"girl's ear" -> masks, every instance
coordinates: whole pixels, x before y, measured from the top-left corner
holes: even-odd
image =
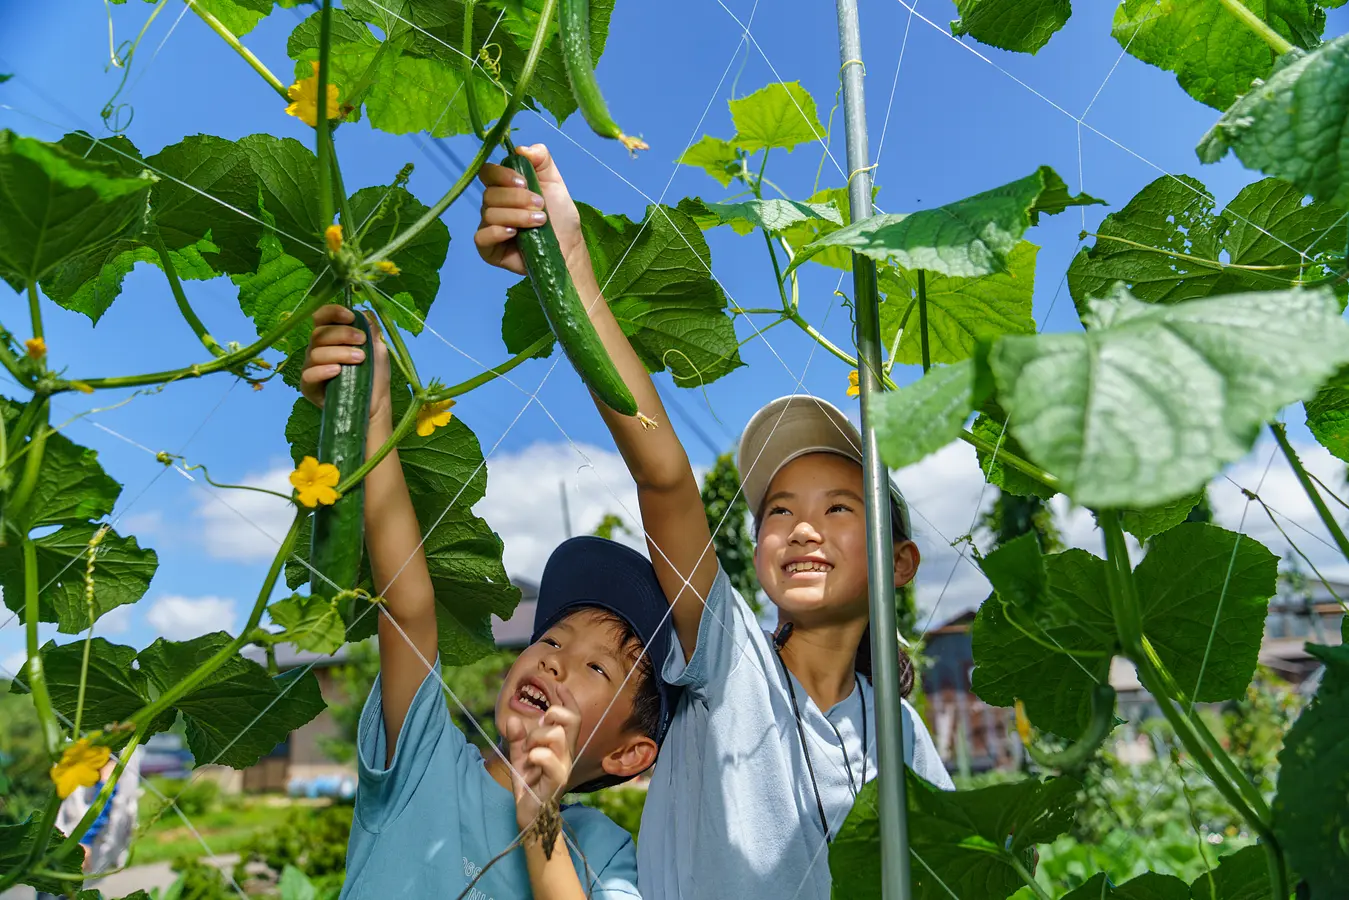
[[[895,541],[894,548],[894,555],[895,587],[899,588],[909,583],[915,575],[922,559],[917,545],[912,540]]]

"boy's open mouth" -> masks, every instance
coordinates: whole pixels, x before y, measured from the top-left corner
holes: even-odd
[[[818,572],[822,573],[830,571],[833,567],[830,563],[820,560],[795,560],[787,563],[783,566],[783,570],[789,575],[807,572]]]
[[[537,709],[542,712],[546,712],[550,706],[550,702],[545,692],[541,688],[531,683],[527,682],[522,684],[517,691],[517,699],[523,704]]]

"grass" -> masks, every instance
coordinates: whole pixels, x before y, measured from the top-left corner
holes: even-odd
[[[238,799],[212,810],[188,817],[202,840],[198,839],[179,814],[172,810],[163,816],[135,843],[131,865],[142,865],[173,860],[181,856],[204,857],[208,855],[203,843],[215,854],[222,855],[238,852],[257,833],[275,824],[286,808],[293,805],[286,797],[249,797]],[[141,823],[147,822],[152,811],[142,808]]]

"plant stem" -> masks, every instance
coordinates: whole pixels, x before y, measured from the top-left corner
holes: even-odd
[[[795,324],[808,335],[814,339],[826,350],[853,368],[857,368],[858,364],[856,359],[835,345],[805,320],[797,311],[785,311],[786,318]]]
[[[249,633],[257,627],[276,583],[292,550],[304,516],[297,511],[289,530],[278,549],[247,621],[240,630],[239,636],[223,647],[181,681],[174,685],[126,721],[136,726],[137,733],[141,733],[157,717],[181,698],[195,689],[212,673],[236,654],[248,641]]]
[[[1035,894],[1039,900],[1054,900],[1038,882],[1015,853],[1007,852],[1005,857],[1013,868],[1026,884]]]
[[[328,116],[327,90],[330,78],[331,0],[323,0],[320,16],[319,59],[317,78],[317,98],[315,114],[316,144],[318,160],[319,194],[319,205],[321,221],[325,229],[332,224],[334,218],[332,184],[332,170],[335,164],[330,124]]]
[[[930,369],[931,365],[929,343],[929,335],[926,290],[926,270],[919,269],[917,273],[917,299],[919,315],[922,367],[925,375]]]
[[[1119,243],[1141,250],[1177,259],[1188,261],[1201,266],[1219,271],[1235,270],[1250,272],[1258,274],[1267,272],[1304,269],[1310,264],[1305,262],[1276,265],[1259,266],[1228,263],[1184,253],[1150,246],[1139,242],[1117,236],[1086,232],[1085,236],[1101,240]],[[1284,282],[1288,279],[1277,279]]]
[[[473,50],[473,29],[476,0],[464,0],[464,24],[462,34],[462,50],[464,57],[464,83],[467,107],[471,126],[476,137],[480,140],[486,140],[486,135],[475,92],[474,73],[476,55]]]
[[[342,495],[372,471],[415,426],[418,410],[427,402],[437,402],[464,394],[505,374],[549,346],[554,339],[550,331],[519,353],[495,367],[456,385],[451,386],[427,395],[418,392],[395,428],[390,438],[356,470],[351,473],[336,489]]]
[[[168,371],[135,375],[80,380],[81,384],[97,389],[109,389],[161,383],[187,378],[195,378],[230,368],[250,360],[268,348],[310,316],[316,309],[329,301],[336,289],[336,283],[330,281],[314,291],[308,299],[288,317],[281,321],[252,345],[208,362]],[[53,389],[53,393],[75,389],[71,381],[60,383]]]
[[[504,111],[457,182],[420,218],[378,251],[366,258],[367,263],[387,259],[412,240],[441,215],[462,193],[476,176],[482,164],[496,144],[504,139],[511,122],[525,95],[545,46],[549,26],[556,12],[557,0],[544,0],[535,34],[527,55]]]
[[[250,51],[246,48],[232,32],[212,14],[198,6],[196,0],[185,0],[188,6],[262,77],[285,100],[290,101],[286,86]]]
[[[1141,612],[1132,576],[1131,566],[1118,512],[1114,510],[1106,510],[1099,513],[1099,521],[1104,533],[1107,562],[1107,585],[1111,606],[1119,640],[1125,654],[1136,661],[1143,656],[1143,644]]]
[[[1289,52],[1294,49],[1293,45],[1275,31],[1263,20],[1248,8],[1239,0],[1220,0],[1221,4],[1236,18],[1250,30],[1267,43],[1274,52],[1280,56]]]
[[[31,321],[34,338],[44,338],[39,295],[36,281],[30,281],[27,286]]]
[[[53,852],[52,857],[58,861],[64,858],[79,846],[79,838],[85,834],[111,798],[112,792],[141,741],[141,732],[133,733],[130,740],[122,750],[111,777],[105,782],[93,803],[70,833]]]
[[[6,891],[32,870],[34,865],[44,852],[55,829],[55,823],[61,804],[61,798],[53,791],[45,807],[36,838],[23,861],[11,871],[0,875],[0,894]]]
[[[424,388],[409,351],[408,351],[396,324],[388,314],[384,304],[384,299],[371,287],[363,286],[362,290],[366,299],[372,306],[381,326],[394,358],[415,392],[419,394],[424,392]]]
[[[1320,495],[1286,436],[1285,427],[1279,423],[1270,423],[1270,429],[1285,456],[1321,519],[1345,558],[1349,561],[1349,540]]]
[[[782,304],[782,310],[771,310],[772,313],[785,312],[792,312],[792,306],[786,294],[782,273],[771,236],[765,230],[763,233],[770,255],[775,275],[775,281]]]
[[[7,339],[1,339],[0,344],[0,362],[15,380],[24,385],[32,384],[32,377],[20,371],[18,360],[10,350]]]
[[[1001,447],[997,447],[986,440],[975,435],[970,430],[963,430],[960,436],[962,440],[991,457],[995,453],[999,461],[1056,492],[1062,491],[1062,487],[1057,477],[1049,473]]]
[[[25,616],[28,660],[27,671],[29,687],[41,727],[45,750],[50,757],[55,757],[61,740],[60,730],[53,711],[46,683],[45,673],[38,640],[39,602],[38,569],[35,543],[25,534],[21,539],[22,554],[24,570]]]
[[[8,506],[9,516],[23,526],[22,531],[26,534],[26,507],[36,487],[45,451],[45,443],[51,430],[48,425],[49,401],[46,397],[35,398],[39,405],[36,422],[31,440],[25,449],[27,453],[20,482],[10,497]]]
[[[184,318],[203,345],[214,356],[219,357],[224,356],[226,352],[209,332],[190,304],[162,237],[156,228],[153,232],[153,246],[160,260],[162,268],[179,309]]]

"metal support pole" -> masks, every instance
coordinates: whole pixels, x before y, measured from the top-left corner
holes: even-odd
[[[873,672],[878,746],[882,892],[884,900],[909,900],[911,893],[904,745],[894,587],[893,547],[889,497],[889,473],[881,458],[868,411],[871,397],[880,393],[881,351],[879,335],[879,315],[875,265],[872,259],[853,253],[853,265],[862,424]],[[867,129],[857,0],[837,0],[837,8],[851,221],[855,222],[872,216],[872,182]]]

